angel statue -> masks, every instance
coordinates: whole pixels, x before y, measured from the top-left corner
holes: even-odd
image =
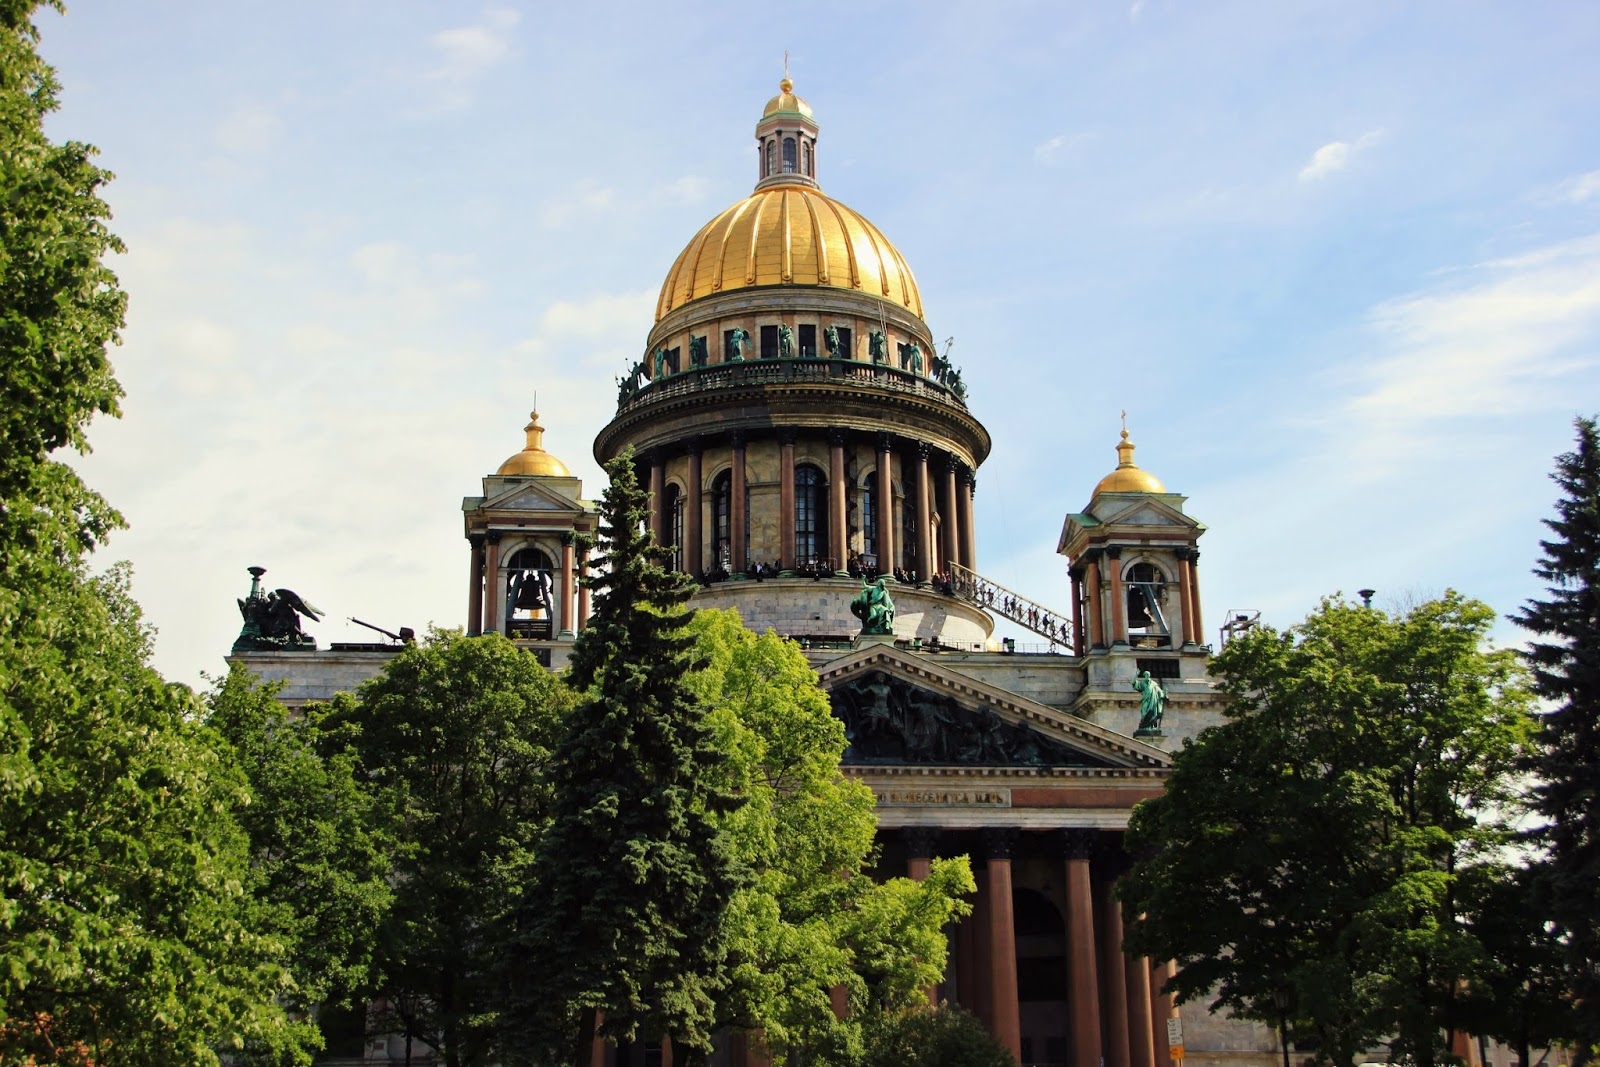
[[[265,568],[254,566],[247,569],[253,578],[249,597],[237,601],[244,623],[240,633],[232,647],[234,652],[257,651],[314,651],[317,647],[316,640],[302,630],[299,616],[316,621],[324,615],[291,590],[283,588],[272,591],[263,591],[260,578],[266,573]]]

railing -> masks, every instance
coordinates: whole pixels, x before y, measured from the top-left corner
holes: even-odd
[[[1071,618],[1051,610],[1031,599],[958,564],[951,563],[951,584],[954,595],[1002,616],[1025,628],[1069,649],[1073,648]]]
[[[618,412],[672,398],[716,390],[755,386],[815,383],[842,383],[863,385],[938,400],[965,410],[965,400],[954,391],[936,380],[891,366],[847,359],[815,358],[766,358],[694,367],[653,380],[647,380],[631,389],[625,386],[619,398]]]

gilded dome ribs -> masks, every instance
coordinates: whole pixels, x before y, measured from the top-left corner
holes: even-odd
[[[806,207],[812,230],[814,251],[817,258],[817,274],[819,284],[825,285],[829,284],[829,262],[827,244],[817,212],[814,198],[802,195],[802,201]]]

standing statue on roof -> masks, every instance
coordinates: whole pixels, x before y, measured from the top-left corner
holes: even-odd
[[[1134,689],[1140,693],[1140,721],[1134,736],[1160,736],[1165,706],[1168,694],[1159,681],[1152,676],[1150,671],[1144,670],[1132,683]]]

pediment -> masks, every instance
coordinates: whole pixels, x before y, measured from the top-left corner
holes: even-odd
[[[1128,504],[1118,511],[1108,511],[1098,516],[1100,524],[1106,526],[1144,526],[1194,528],[1200,525],[1180,510],[1158,500],[1144,498]]]
[[[837,717],[844,721],[851,742],[843,763],[860,766],[900,765],[1002,767],[1167,768],[1170,758],[1159,749],[949,668],[934,657],[873,644],[825,665],[818,676]]]
[[[581,504],[550,489],[531,482],[512,486],[499,495],[487,499],[480,507],[500,511],[554,511],[574,513],[582,510]]]

